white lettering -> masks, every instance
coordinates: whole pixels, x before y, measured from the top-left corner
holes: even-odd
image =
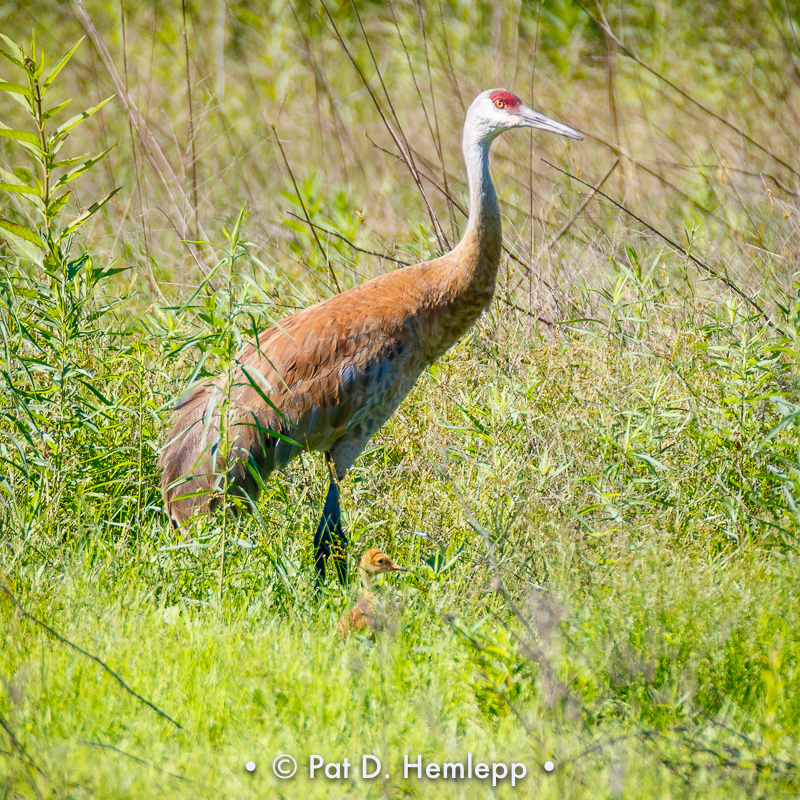
[[[410,769],[417,769],[417,778],[421,779],[422,775],[422,760],[421,755],[419,755],[415,764],[409,764],[407,755],[404,755],[404,778],[407,779],[408,777],[408,773]]]
[[[377,776],[381,770],[381,763],[379,759],[373,755],[365,754],[362,757],[362,779],[371,779]],[[368,760],[370,760],[376,765],[374,770],[368,774]]]
[[[326,764],[325,770],[325,774],[327,778],[332,779],[336,778],[337,779],[341,777],[340,770],[340,763],[333,763]]]
[[[464,775],[464,765],[461,763],[445,763],[443,766],[443,778],[448,779],[448,768],[450,768],[451,775],[449,776],[452,778],[456,778],[456,777],[463,779]],[[456,770],[460,771],[459,772],[459,776],[456,776]]]
[[[510,776],[512,787],[526,777],[529,771],[524,763],[513,763],[509,765],[503,762],[495,763],[473,762],[472,753],[468,753],[466,762],[424,763],[421,753],[414,756],[404,755],[403,764],[403,775],[406,780],[416,771],[415,777],[420,780],[426,777],[431,780],[441,779],[460,780],[476,778],[482,780],[491,776],[493,788]],[[326,763],[323,757],[317,754],[309,754],[309,778],[314,780],[318,772],[324,772],[325,777],[331,780],[349,779],[350,761],[346,757],[339,762]],[[365,780],[371,780],[381,775],[383,771],[381,759],[372,754],[362,754],[361,761],[360,777]]]

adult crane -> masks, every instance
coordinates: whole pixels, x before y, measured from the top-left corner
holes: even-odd
[[[496,136],[515,128],[533,128],[580,140],[580,133],[525,106],[515,94],[498,88],[480,93],[467,110],[462,142],[469,184],[469,216],[464,234],[453,250],[434,260],[389,272],[298,312],[267,329],[240,351],[230,368],[214,379],[199,383],[177,401],[170,432],[160,456],[162,495],[168,517],[179,530],[196,514],[212,512],[226,496],[245,509],[257,499],[261,482],[303,450],[323,452],[331,472],[330,485],[314,540],[318,582],[325,579],[326,563],[332,552],[340,581],[346,580],[346,538],[341,519],[339,484],[373,435],[400,405],[422,372],[456,343],[491,303],[501,252],[501,218],[489,168],[489,149]]]

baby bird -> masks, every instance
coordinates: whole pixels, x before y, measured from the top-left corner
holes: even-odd
[[[358,573],[363,588],[362,595],[352,608],[341,616],[338,625],[338,631],[341,638],[346,638],[351,632],[368,627],[372,636],[382,627],[382,622],[374,593],[372,589],[371,576],[387,572],[405,571],[404,568],[395,563],[378,548],[371,548],[362,555],[359,564]]]

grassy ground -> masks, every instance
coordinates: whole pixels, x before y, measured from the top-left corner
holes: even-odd
[[[347,4],[271,4],[113,4],[5,6],[0,12],[0,31],[24,44],[33,25],[50,65],[86,31],[90,36],[52,86],[73,113],[129,86],[131,115],[119,97],[77,128],[62,150],[70,156],[117,147],[76,181],[62,219],[122,187],[75,235],[39,263],[7,246],[2,255],[0,475],[0,785],[3,797],[791,797],[800,792],[800,587],[797,576],[800,489],[797,121],[800,116],[800,26],[793,5],[732,2],[692,11],[680,3],[581,6],[548,0],[539,4],[357,4],[363,27]],[[427,372],[346,479],[342,497],[354,553],[378,544],[410,570],[380,582],[388,629],[377,641],[337,638],[335,621],[356,590],[330,586],[313,598],[311,540],[326,483],[320,460],[307,454],[271,482],[253,518],[210,520],[190,543],[175,538],[158,504],[156,460],[171,399],[193,378],[219,369],[254,328],[380,272],[435,254],[457,238],[466,201],[459,147],[463,107],[478,90],[502,84],[588,135],[582,144],[512,133],[498,143],[491,163],[503,209],[505,242],[496,302],[470,335]],[[466,759],[527,766],[520,782],[404,778],[403,757],[442,764]],[[359,766],[363,753],[378,755],[389,778],[308,779],[309,754]],[[3,218],[43,232],[42,215],[17,191],[4,200]],[[15,142],[3,137],[0,154],[12,180],[34,185],[32,166]],[[273,758],[286,752],[300,763],[297,776],[282,782],[272,772]],[[3,100],[2,119],[14,129],[31,129],[19,105]],[[22,83],[25,73],[6,60],[2,79]],[[611,169],[600,196],[575,180],[598,183]],[[364,71],[365,87],[342,45]]]

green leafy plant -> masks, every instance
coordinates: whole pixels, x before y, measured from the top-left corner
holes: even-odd
[[[22,47],[0,33],[9,51],[0,50],[0,54],[24,71],[27,85],[0,81],[0,88],[21,105],[30,118],[33,129],[17,130],[0,123],[0,136],[13,141],[23,149],[34,163],[36,172],[26,181],[15,172],[2,169],[3,181],[0,190],[19,196],[29,219],[24,223],[0,217],[0,228],[13,251],[19,256],[51,271],[61,270],[69,282],[81,268],[74,259],[67,268],[71,235],[119,191],[119,186],[62,225],[59,218],[70,198],[69,184],[100,161],[110,152],[110,148],[96,155],[58,158],[71,131],[106,105],[113,95],[49,130],[54,120],[69,104],[69,99],[46,108],[46,101],[55,80],[80,45],[81,40],[65,53],[45,75],[45,58],[43,50],[37,53],[35,35],[31,38],[30,53],[26,54]]]
[[[0,218],[0,234],[11,251],[0,259],[0,303],[4,307],[0,327],[3,344],[3,387],[12,404],[5,411],[0,440],[0,456],[11,469],[2,486],[17,500],[24,496],[26,506],[58,508],[64,487],[70,483],[85,484],[100,470],[107,447],[100,439],[101,417],[110,420],[113,403],[105,393],[106,377],[115,346],[100,333],[99,321],[120,301],[101,302],[98,283],[123,269],[112,264],[100,268],[86,251],[75,252],[74,234],[119,191],[119,187],[67,220],[61,219],[70,199],[72,182],[96,165],[110,150],[92,156],[64,157],[62,151],[71,131],[103,107],[111,97],[56,126],[56,119],[70,100],[48,105],[55,81],[79,46],[79,41],[46,72],[44,52],[37,50],[34,35],[28,52],[2,34],[6,47],[0,54],[24,72],[24,83],[0,82],[0,88],[25,109],[30,125],[16,130],[0,122],[0,136],[15,145],[14,154],[26,156],[34,169],[1,167],[1,189],[10,197]],[[97,349],[105,350],[105,358],[96,358]]]

